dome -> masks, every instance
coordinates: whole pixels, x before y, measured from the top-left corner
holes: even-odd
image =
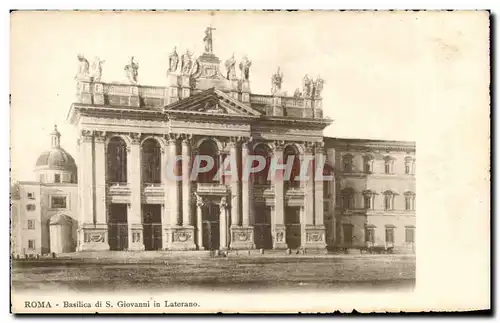
[[[38,158],[36,162],[36,169],[53,170],[60,170],[69,171],[73,172],[76,168],[75,162],[72,156],[60,147],[60,139],[61,135],[57,128],[56,124],[52,133],[50,134],[51,138],[51,150],[46,151],[41,154]]]
[[[38,158],[36,162],[36,169],[41,169],[39,168],[54,170],[62,170],[73,171],[77,168],[74,160],[72,156],[63,149],[59,147],[55,147],[48,151],[43,152]]]

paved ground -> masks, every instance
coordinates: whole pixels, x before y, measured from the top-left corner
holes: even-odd
[[[286,256],[270,255],[249,256],[240,254],[226,257],[210,257],[205,253],[188,257],[180,254],[152,259],[130,256],[126,258],[116,256],[98,259],[90,254],[78,257],[61,259],[27,260],[15,261],[12,265],[12,286],[13,290],[66,291],[115,291],[131,289],[137,290],[146,289],[177,290],[182,289],[237,290],[296,289],[312,289],[333,290],[379,288],[402,289],[412,289],[415,283],[415,256],[387,255],[370,255],[362,256],[290,255]]]

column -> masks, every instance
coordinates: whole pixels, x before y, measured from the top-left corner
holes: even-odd
[[[220,207],[220,217],[219,221],[220,239],[220,250],[224,250],[228,248],[227,229],[228,231],[227,219],[228,219],[226,198],[222,197],[219,205]]]
[[[315,187],[314,191],[315,195],[315,226],[324,226],[324,182],[322,178],[325,161],[324,150],[324,146],[323,142],[319,142],[321,143],[316,143],[315,150],[315,162],[314,179]],[[319,172],[319,174],[316,173]]]
[[[232,222],[231,229],[231,249],[255,249],[254,238],[254,229],[251,225],[250,221],[252,214],[253,201],[250,200],[251,188],[251,183],[248,176],[243,176],[241,182],[241,190],[242,200],[241,213],[240,213],[236,223]],[[241,149],[241,167],[240,174],[245,175],[244,169],[249,155],[248,139],[242,142]],[[238,188],[240,182],[238,177],[238,182],[232,182],[232,190],[235,189],[237,193],[235,204],[240,202],[239,197],[240,192]],[[233,220],[234,221],[234,214],[232,214]],[[236,208],[237,212],[239,208]],[[233,199],[234,201],[234,194]]]
[[[182,141],[182,211],[182,223],[183,227],[188,227],[193,225],[191,222],[191,216],[192,212],[191,207],[192,203],[190,174],[191,170],[190,139],[190,137],[185,136]]]
[[[95,227],[103,238],[98,249],[101,250],[109,250],[108,237],[107,214],[106,180],[106,133],[102,131],[96,131],[94,134],[94,151],[95,173],[95,196],[96,200],[95,205]]]
[[[274,174],[271,174],[271,179],[274,189],[275,199],[274,212],[272,212],[272,222],[273,245],[273,249],[287,249],[288,247],[286,243],[286,230],[284,214],[284,183],[283,178],[284,170],[276,170]],[[283,165],[284,163],[283,156],[284,142],[280,141],[274,142],[273,158],[278,164]]]
[[[179,205],[180,196],[178,187],[179,183],[176,177],[178,175],[177,168],[177,137],[173,134],[171,134],[166,137],[167,141],[166,156],[164,172],[163,173],[165,185],[165,202],[167,203],[166,212],[167,212],[166,216],[169,220],[169,226],[174,227],[181,224],[181,217]]]
[[[203,197],[197,196],[197,200],[196,205],[197,206],[196,211],[196,230],[197,238],[196,242],[198,251],[199,250],[203,250],[203,242],[202,221],[202,209],[204,205]]]
[[[305,165],[302,163],[307,163],[307,169],[306,178],[301,184],[304,190],[304,214],[303,223],[307,226],[314,226],[314,175],[313,168],[314,154],[314,144],[310,142],[306,142],[304,146],[305,146],[304,154],[301,157],[301,169],[304,169]]]
[[[140,141],[141,137],[139,133],[131,133],[130,136],[131,141],[127,158],[127,165],[128,171],[127,175],[128,179],[128,185],[131,191],[127,222],[128,222],[129,236],[128,246],[129,250],[144,250],[142,220],[142,193],[141,170],[142,163],[141,162],[141,148]]]
[[[240,183],[238,175],[238,169],[231,169],[231,176],[230,180],[231,190],[231,226],[239,226],[241,222],[240,221],[240,198],[239,185]],[[229,142],[230,148],[230,154],[229,158],[231,158],[231,164],[230,162],[231,167],[238,164],[237,147],[238,143],[237,139],[232,138],[230,144]]]

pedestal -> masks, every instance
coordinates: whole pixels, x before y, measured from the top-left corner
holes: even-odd
[[[79,242],[77,251],[105,251],[109,250],[108,237],[108,229],[107,224],[85,224],[80,228],[78,230],[78,236]]]
[[[323,226],[309,226],[309,225],[305,227],[305,236],[306,234],[305,244],[302,248],[309,249],[325,249],[326,247],[325,232],[325,227]]]
[[[129,243],[128,250],[131,251],[144,251],[145,247],[143,241],[143,229],[142,224],[130,224],[129,228],[130,232],[129,239]]]
[[[243,249],[247,250],[250,249],[255,249],[254,236],[254,228],[250,226],[244,226],[246,227],[238,226],[231,226],[230,230],[231,236],[230,248],[234,250]]]
[[[167,228],[167,250],[196,250],[196,246],[194,240],[194,236],[195,232],[194,227],[190,226],[186,226],[182,227],[173,227]]]
[[[285,225],[275,225],[275,227],[273,231],[273,249],[288,249],[288,248],[285,237],[286,237],[286,229]]]

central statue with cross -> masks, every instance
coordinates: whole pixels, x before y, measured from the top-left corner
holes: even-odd
[[[205,53],[213,53],[213,46],[212,35],[212,31],[217,29],[215,29],[210,26],[206,28],[205,32],[205,36],[203,40],[205,44]]]

